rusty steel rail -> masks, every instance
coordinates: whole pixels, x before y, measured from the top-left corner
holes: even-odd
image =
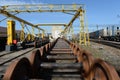
[[[24,42],[20,45],[24,48],[35,47],[36,48],[40,47],[50,42],[48,41],[50,40],[44,39],[42,40],[36,40],[32,42]]]
[[[0,58],[0,80],[1,80],[1,78],[2,78],[5,71],[7,67],[10,63],[10,62],[15,60],[16,59],[23,57],[24,55],[28,55],[28,53],[29,53],[36,49],[37,48],[32,47],[34,48],[21,49],[16,51],[9,52],[5,52],[5,50],[2,54],[1,52]],[[42,44],[38,46],[42,46],[48,43],[48,40],[46,40],[42,41]]]
[[[95,42],[101,44],[106,45],[117,48],[118,49],[120,49],[120,42],[111,41],[103,40],[96,39],[92,39],[89,41]]]
[[[21,54],[19,54],[19,55],[15,57],[5,61],[1,63],[0,61],[0,66],[2,66],[2,65],[7,63],[23,55],[35,49],[36,48],[32,48],[32,49]],[[16,52],[19,52],[23,49],[21,49],[17,51],[6,52],[2,54],[0,54],[0,58],[1,58],[7,55],[8,56],[12,54],[14,55]],[[48,43],[48,42],[49,41],[45,40],[40,43],[42,44],[37,46],[42,46]],[[36,46],[35,44],[34,47]]]
[[[112,80],[120,80],[120,78],[117,73],[113,66],[106,62],[100,59],[95,59],[90,52],[87,51],[82,49],[78,46],[73,43],[66,40],[67,39],[61,39],[59,38],[54,41],[43,46],[37,50],[32,52],[32,53],[29,58],[23,58],[19,60],[17,60],[11,63],[11,64],[6,71],[6,72],[3,77],[3,80],[19,80],[30,79],[34,79],[53,80],[57,80],[59,77],[60,79],[61,80],[66,80],[70,79],[75,80]]]

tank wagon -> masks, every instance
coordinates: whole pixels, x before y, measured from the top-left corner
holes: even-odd
[[[120,27],[118,26],[111,26],[107,27],[103,29],[102,29],[89,33],[90,34],[90,38],[95,39],[102,38],[103,40],[116,41],[120,41]]]

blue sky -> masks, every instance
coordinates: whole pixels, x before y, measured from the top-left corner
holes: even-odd
[[[0,0],[0,5],[15,4],[35,3],[46,4],[85,4],[86,7],[85,8],[87,13],[86,14],[88,20],[87,20],[89,27],[90,30],[96,29],[96,27],[94,26],[89,26],[91,25],[102,24],[100,25],[109,24],[120,24],[120,17],[117,17],[117,15],[120,15],[120,4],[119,6],[120,0]],[[17,15],[19,17],[30,22],[35,24],[42,23],[68,23],[71,19],[73,16],[62,13],[21,13]],[[79,19],[76,19],[75,23],[74,21],[75,30],[78,30],[79,32]],[[21,29],[20,24],[19,26],[19,22],[16,22],[16,29]],[[6,21],[2,21],[4,22],[0,22],[0,26],[6,26]],[[41,27],[45,29],[49,32],[52,29],[47,27]],[[4,19],[5,17],[2,15],[0,15],[0,20]]]

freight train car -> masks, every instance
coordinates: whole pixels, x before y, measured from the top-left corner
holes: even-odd
[[[5,47],[7,40],[7,33],[6,35],[7,31],[5,27],[0,27],[0,50],[4,50],[5,48]]]
[[[97,39],[99,36],[99,30],[89,33],[90,37],[90,38]]]
[[[105,29],[100,29],[102,30],[98,30],[90,33],[89,32],[90,38],[97,39],[101,36],[107,36],[107,34]]]
[[[0,50],[5,50],[5,46],[7,42],[7,28],[5,27],[1,27],[0,25]],[[16,30],[16,38],[18,42],[20,38],[20,36],[19,38],[20,34],[20,30]]]
[[[105,40],[116,41],[120,41],[120,27],[118,26],[111,26],[107,27],[103,29],[95,31],[90,33],[90,38],[97,39],[101,37],[101,38]]]

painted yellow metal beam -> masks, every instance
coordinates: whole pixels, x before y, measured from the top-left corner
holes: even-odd
[[[35,32],[34,34],[35,30],[33,26],[32,29],[32,38],[31,38],[33,42],[35,37]]]
[[[78,10],[71,20],[70,21],[67,26],[70,26],[79,15],[81,8],[79,9]]]
[[[65,12],[63,11],[68,12],[74,12],[78,10],[80,6],[81,7],[85,6],[83,5],[85,4],[26,4],[28,5],[24,4],[26,5],[11,5],[1,6],[1,9],[4,9],[5,11],[12,12]]]
[[[80,15],[80,38],[79,36],[80,40],[79,42],[80,44],[81,45],[84,44],[82,45],[87,45],[86,40],[86,32],[85,19],[85,11],[83,10],[81,10]]]
[[[27,26],[26,24],[25,27],[29,33],[30,34],[31,33],[28,27]]]
[[[24,31],[25,25],[22,21],[21,23],[22,29],[20,35],[20,41],[24,41],[25,39],[25,35]]]
[[[63,32],[63,33],[66,32],[67,28],[68,30],[68,26],[69,28],[72,23],[73,25],[73,23],[78,16],[79,16],[80,12],[82,9],[81,7],[80,7],[75,14],[66,27]]]
[[[2,11],[1,11],[5,16],[7,11],[7,13],[10,12],[76,12],[72,19],[70,21],[67,25],[65,24],[40,24],[34,25],[30,23],[30,25],[27,21],[27,24],[31,26],[31,25],[38,28],[38,26],[51,26],[49,25],[53,26],[56,25],[54,26],[59,26],[60,25],[65,26],[65,28],[63,32],[61,33],[65,33],[67,30],[69,26],[70,28],[70,26],[75,20],[79,15],[81,10],[83,10],[84,6],[84,4],[33,4],[35,5],[31,4],[27,4],[29,5],[12,5],[2,6],[0,7]],[[15,18],[16,18],[16,16],[12,17]],[[24,20],[20,20],[18,21],[22,21]],[[9,16],[8,13],[7,16]],[[41,30],[43,30],[42,28]],[[3,13],[4,12],[6,13]]]
[[[0,14],[2,14],[8,17],[10,17],[19,21],[20,22],[22,22],[26,24],[36,28],[40,30],[44,31],[44,30],[40,28],[37,26],[36,26],[33,24],[18,17],[13,15],[8,12],[1,9],[0,10]]]
[[[15,33],[15,21],[9,20],[7,22],[7,37],[8,35],[7,40],[7,45],[12,45],[13,44],[13,40],[17,39],[16,38]]]
[[[42,31],[42,33],[41,37],[44,38],[45,34],[45,31]]]
[[[68,24],[58,23],[47,23],[43,24],[36,24],[36,26],[66,26]]]

